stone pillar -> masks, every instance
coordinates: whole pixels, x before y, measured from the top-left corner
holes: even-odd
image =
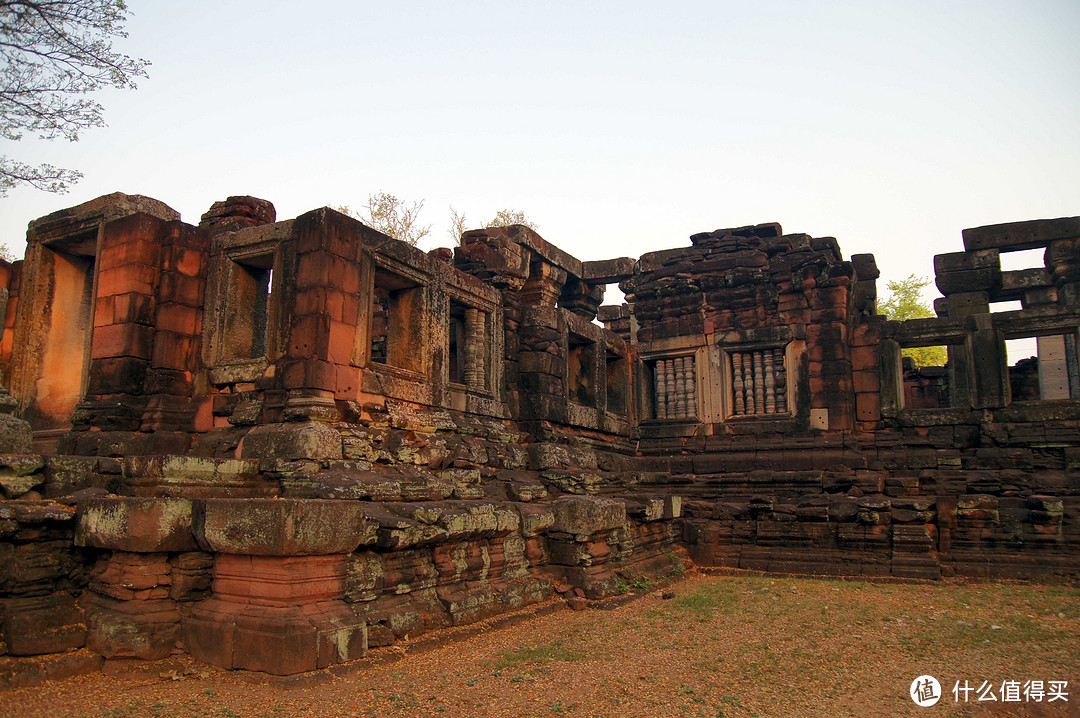
[[[528,278],[520,292],[523,304],[548,307],[555,307],[560,298],[568,276],[566,271],[541,259],[534,258],[530,265]]]
[[[589,284],[579,278],[571,277],[563,288],[562,295],[559,300],[559,306],[575,313],[590,321],[595,320],[599,308],[602,303],[605,289],[604,285],[597,285]]]
[[[363,225],[344,215],[324,208],[303,214],[294,220],[293,235],[296,245],[295,295],[291,325],[286,330],[283,388],[288,391],[284,414],[287,421],[333,421],[339,418],[334,399],[340,385],[359,383],[360,327],[366,326],[367,317],[360,317],[355,299],[361,292],[361,256]]]
[[[965,347],[972,363],[970,379],[974,392],[972,399],[972,408],[993,408],[1005,406],[1012,400],[1006,361],[1005,344],[1000,331],[994,329],[991,314],[972,315],[968,320],[969,332]]]
[[[482,390],[486,388],[486,380],[484,362],[484,313],[472,307],[465,309],[465,363],[464,374],[465,384],[471,389]]]

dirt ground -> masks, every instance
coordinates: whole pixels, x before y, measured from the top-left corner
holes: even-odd
[[[961,583],[908,584],[790,578],[696,575],[610,610],[556,610],[500,628],[473,628],[469,636],[436,646],[381,649],[351,666],[287,681],[224,671],[181,657],[155,663],[109,662],[104,672],[0,694],[0,715],[101,718],[175,716],[509,717],[514,716],[876,716],[881,715],[1080,716],[1080,587],[1015,583]],[[938,705],[918,708],[908,693],[914,678],[933,675],[941,685]],[[1021,693],[1018,701],[1002,701],[1006,681],[1043,681],[1043,701]],[[1050,682],[1065,681],[1066,700],[1051,701]],[[973,689],[962,701],[965,681]]]

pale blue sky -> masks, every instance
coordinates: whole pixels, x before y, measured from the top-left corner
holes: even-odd
[[[79,168],[86,176],[67,196],[20,189],[0,201],[0,238],[21,255],[27,221],[115,190],[160,198],[193,224],[212,202],[236,193],[271,199],[283,219],[323,205],[362,205],[368,194],[382,190],[426,205],[421,219],[433,225],[431,246],[446,245],[450,204],[478,223],[503,207],[524,210],[544,237],[585,260],[627,255],[687,244],[690,233],[777,220],[789,231],[837,237],[845,254],[874,252],[885,279],[932,273],[932,255],[961,249],[961,228],[1080,212],[1080,2],[683,2],[450,3],[422,2],[130,2],[133,14],[122,50],[153,62],[138,91],[101,93],[109,127],[87,131],[79,143],[5,142],[1,151],[21,160]]]

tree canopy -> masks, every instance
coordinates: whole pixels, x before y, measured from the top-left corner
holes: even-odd
[[[104,125],[103,106],[84,96],[102,88],[135,89],[137,78],[145,77],[149,62],[114,51],[113,41],[127,36],[123,26],[129,12],[124,0],[0,0],[0,138],[17,142],[28,132],[47,140],[61,138],[75,142],[82,130]],[[19,184],[27,184],[46,191],[63,193],[82,173],[45,164],[34,166],[0,155],[0,197]]]
[[[931,284],[930,279],[912,274],[907,279],[896,281],[887,281],[886,286],[889,296],[886,300],[879,302],[878,307],[879,312],[892,320],[902,321],[912,319],[928,318],[936,316],[930,305],[922,299],[922,290]],[[904,356],[911,357],[917,366],[941,366],[945,364],[948,354],[943,346],[905,348],[902,352]]]

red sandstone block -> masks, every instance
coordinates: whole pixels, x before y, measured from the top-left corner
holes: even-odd
[[[158,266],[161,261],[161,245],[156,241],[148,241],[144,239],[133,239],[121,243],[106,241],[99,254],[98,265],[100,270],[106,270],[133,264],[141,264],[150,267]]]
[[[812,299],[813,306],[823,308],[828,306],[837,307],[846,307],[848,298],[848,288],[845,286],[833,286],[835,287],[820,288],[813,294]]]
[[[97,281],[97,296],[106,296],[133,292],[153,296],[158,273],[155,267],[142,264],[129,264],[119,267],[99,271]]]
[[[86,640],[86,628],[81,611],[70,596],[64,593],[57,593],[49,596],[0,599],[0,612],[3,616],[2,628],[9,653],[19,656],[58,653],[83,646]]]
[[[341,274],[338,285],[346,294],[357,295],[361,290],[361,266],[359,262],[351,262],[343,260],[341,264]]]
[[[854,391],[858,393],[877,392],[880,390],[880,379],[878,371],[876,370],[858,370],[853,372],[853,385]]]
[[[164,498],[107,497],[86,499],[78,505],[75,545],[134,552],[158,552],[194,550],[195,544],[192,529],[192,502],[186,499]],[[154,582],[148,585],[135,585],[128,588],[146,588],[158,584]]]
[[[344,301],[345,295],[343,292],[331,289],[327,289],[325,293],[325,301],[324,310],[331,319],[338,322],[344,321],[343,316]]]
[[[337,365],[337,386],[335,392],[335,399],[345,401],[359,401],[362,387],[362,370],[356,367],[344,365]]]
[[[880,409],[880,395],[876,393],[861,393],[856,395],[856,418],[860,421],[877,421],[881,418]]]
[[[337,365],[329,362],[313,359],[304,359],[299,361],[288,363],[283,373],[283,388],[288,389],[321,389],[333,392],[337,386]]]
[[[187,276],[177,273],[166,273],[162,276],[157,298],[162,302],[173,302],[190,306],[202,306],[204,297],[204,278],[200,276]]]
[[[335,364],[346,365],[352,364],[356,340],[356,327],[331,320],[329,324],[329,335],[327,355],[328,359]]]
[[[88,380],[87,395],[122,394],[140,394],[143,390],[148,364],[146,360],[129,357],[110,357],[92,360]]]
[[[832,323],[814,324],[806,326],[806,341],[809,343],[837,343],[846,344],[849,335],[847,325],[839,322],[830,322]]]
[[[311,288],[324,287],[331,285],[331,264],[327,254],[320,252],[299,255],[295,284],[298,293]]]
[[[195,249],[186,248],[182,249],[174,249],[173,258],[174,270],[185,276],[192,277],[199,277],[203,272],[206,265],[206,255],[201,251]]]
[[[180,371],[195,371],[199,370],[201,341],[198,337],[167,331],[157,331],[154,336],[152,366],[156,368],[174,369]]]
[[[102,326],[116,323],[114,316],[114,304],[115,296],[100,296],[96,299],[93,316],[94,326]]]
[[[209,397],[205,397],[197,402],[193,419],[193,431],[197,433],[204,433],[211,430],[214,426],[214,421],[212,413],[212,399]]]
[[[879,365],[879,351],[877,346],[858,346],[851,349],[851,360],[852,368],[856,370],[871,370],[876,369]]]
[[[94,321],[94,326],[98,327],[113,324],[135,323],[148,325],[152,324],[153,308],[153,301],[151,297],[135,293],[98,297],[95,304]]]
[[[229,554],[220,554],[215,558],[213,588],[214,595],[222,599],[271,605],[292,606],[342,598],[345,592],[345,554],[334,554],[318,556],[260,556]]]
[[[812,309],[810,313],[810,321],[813,323],[838,322],[845,320],[847,316],[847,309],[843,306],[831,306],[818,309]]]
[[[881,341],[883,323],[868,323],[859,325],[854,328],[851,342],[853,346],[875,346]]]
[[[357,294],[345,294],[343,297],[342,321],[347,324],[356,325],[359,321],[359,300]]]
[[[152,328],[144,325],[127,323],[129,324],[116,324],[95,328],[93,335],[91,357],[95,359],[110,357],[128,356],[137,358],[150,359],[151,355],[152,335]]]
[[[200,310],[196,307],[171,303],[160,303],[157,308],[155,325],[157,329],[192,336],[198,334]]]
[[[325,357],[327,353],[330,329],[330,319],[324,315],[314,314],[302,316],[294,316],[289,336],[289,356],[293,358],[301,358],[321,356]]]
[[[345,554],[355,550],[368,535],[362,502],[297,499],[206,499],[203,503],[203,520],[195,526],[198,543],[206,550],[220,554],[238,554],[250,556],[271,556],[288,557]]]
[[[320,287],[312,287],[295,293],[293,304],[293,315],[298,316],[323,313],[326,305],[326,288]]]

